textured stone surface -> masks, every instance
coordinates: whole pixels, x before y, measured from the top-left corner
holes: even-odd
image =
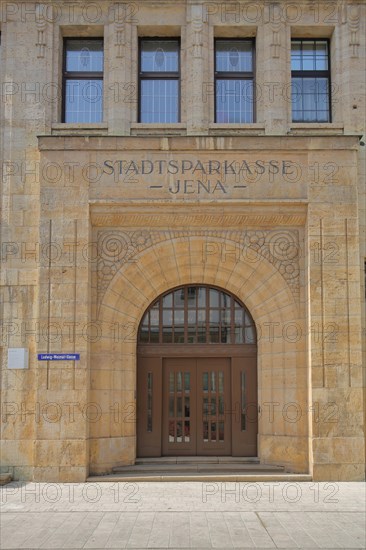
[[[103,473],[118,465],[134,463],[136,451],[136,346],[138,326],[145,310],[163,291],[188,283],[215,285],[234,293],[251,311],[258,331],[259,458],[264,462],[284,464],[289,471],[312,474],[315,480],[360,480],[365,474],[366,378],[364,284],[366,233],[365,147],[358,143],[364,133],[365,107],[364,87],[366,5],[355,0],[335,4],[299,2],[235,2],[232,11],[225,2],[182,1],[153,3],[142,0],[115,8],[115,2],[103,1],[95,21],[79,2],[70,11],[64,3],[50,1],[46,18],[41,3],[5,3],[1,10],[0,85],[4,92],[0,110],[2,175],[1,315],[2,461],[16,479],[52,481],[84,481],[90,472]],[[181,123],[165,125],[137,123],[138,95],[138,37],[159,35],[181,37]],[[61,92],[51,101],[48,94],[62,83],[62,37],[104,37],[104,121],[100,124],[61,124]],[[214,37],[256,37],[256,122],[246,125],[214,124]],[[332,123],[292,124],[289,98],[291,37],[331,39]],[[8,370],[7,347],[29,348],[29,370]],[[80,353],[80,361],[40,362],[36,353]],[[250,168],[235,174],[223,165],[245,161]],[[266,167],[261,178],[250,173],[258,160]]]

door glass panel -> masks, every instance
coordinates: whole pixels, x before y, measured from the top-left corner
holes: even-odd
[[[153,376],[152,372],[149,372],[147,378],[147,431],[152,433],[153,429],[153,422],[152,424],[153,412],[152,408],[153,406]]]
[[[208,442],[208,421],[203,421],[203,438],[204,442]]]
[[[182,397],[177,397],[177,417],[182,417]]]
[[[169,417],[174,417],[174,395],[170,395],[169,398]]]
[[[190,374],[191,373],[187,372],[184,374],[185,386],[185,392],[189,392],[190,390]]]
[[[185,428],[184,441],[186,442],[190,442],[190,423],[189,421],[185,421]]]
[[[220,395],[219,398],[219,411],[218,411],[220,415],[223,415],[224,413],[224,399],[222,395]]]
[[[213,370],[213,372],[211,372],[211,390],[212,392],[216,392],[216,374]]]
[[[203,391],[206,392],[208,391],[208,372],[204,372],[203,375]]]
[[[218,375],[219,381],[219,393],[223,393],[224,389],[224,373],[221,371],[219,371],[219,377]]]
[[[190,417],[190,399],[189,397],[185,397],[184,414],[185,417]]]
[[[176,425],[177,427],[177,437],[176,439],[178,443],[181,443],[182,441],[182,421],[177,421]]]
[[[182,390],[182,372],[178,372],[177,375],[177,388],[176,388],[178,392],[181,392]]]
[[[211,416],[216,416],[216,399],[215,397],[211,397]]]
[[[208,399],[209,398],[205,397],[203,399],[203,414],[206,418],[208,415]]]
[[[211,441],[216,441],[216,422],[212,422],[211,425]]]
[[[241,431],[245,431],[246,429],[246,385],[245,372],[241,372]]]
[[[174,420],[170,420],[169,423],[169,442],[173,443],[175,440],[175,431],[174,433],[175,428],[175,424]]]
[[[219,422],[219,442],[224,442],[224,422]]]
[[[169,390],[170,392],[174,392],[174,373],[170,372],[169,377]]]

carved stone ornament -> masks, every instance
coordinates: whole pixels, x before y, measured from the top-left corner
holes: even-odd
[[[37,57],[42,59],[45,57],[46,39],[47,22],[44,16],[45,5],[37,3],[36,6],[36,17],[37,39],[36,45],[37,47]],[[47,10],[48,9],[52,9],[52,6],[48,6]]]
[[[188,240],[193,237],[200,237],[215,242],[224,242],[231,246],[234,242],[237,246],[237,261],[246,261],[253,264],[263,258],[275,267],[284,279],[290,288],[295,300],[299,299],[300,282],[299,255],[299,235],[297,230],[284,229],[278,230],[249,230],[245,231],[215,230],[193,230],[138,230],[134,231],[112,230],[99,230],[98,235],[98,252],[97,275],[98,303],[100,304],[104,294],[115,275],[124,265],[137,262],[140,254],[146,250],[164,241],[182,239]]]

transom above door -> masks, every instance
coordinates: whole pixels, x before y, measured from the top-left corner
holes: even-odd
[[[254,323],[250,314],[242,304],[231,295],[217,288],[201,286],[184,286],[160,297],[149,309],[145,314],[140,326],[139,337],[139,344],[167,344],[171,343],[182,344],[256,344],[256,336]]]

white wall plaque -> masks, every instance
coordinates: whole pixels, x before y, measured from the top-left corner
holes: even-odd
[[[27,348],[8,348],[8,369],[28,369],[29,365],[29,352]]]

